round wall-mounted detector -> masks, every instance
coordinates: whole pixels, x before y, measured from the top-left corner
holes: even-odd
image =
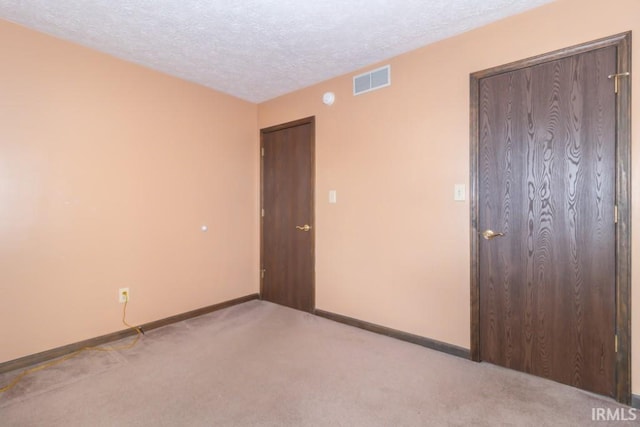
[[[206,225],[202,225],[201,228],[202,231],[205,232],[209,229],[208,228]]]
[[[332,92],[328,92],[324,93],[322,100],[325,105],[332,105],[335,101],[335,94]]]

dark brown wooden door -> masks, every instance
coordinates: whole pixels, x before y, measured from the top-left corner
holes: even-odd
[[[314,118],[310,118],[266,129],[261,130],[262,164],[262,204],[263,208],[262,227],[262,274],[261,297],[266,300],[309,312],[314,310],[314,153]]]
[[[612,81],[606,76],[616,73],[616,47],[608,47],[485,78],[479,81],[478,144],[478,231],[491,230],[505,235],[479,239],[480,356],[482,360],[606,395],[614,394],[615,350],[615,283],[616,249],[615,211],[615,95]]]

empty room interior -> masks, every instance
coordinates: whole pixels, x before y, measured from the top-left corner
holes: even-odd
[[[640,422],[640,288],[640,257],[631,250],[640,246],[639,189],[640,96],[632,96],[640,54],[630,38],[640,30],[640,0],[605,0],[345,2],[336,5],[270,1],[232,2],[57,2],[0,0],[0,388],[0,425],[577,425]],[[381,24],[362,29],[356,22],[370,19]]]

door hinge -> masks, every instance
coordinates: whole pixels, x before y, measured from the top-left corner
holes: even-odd
[[[264,217],[265,215],[265,210],[263,209],[261,209],[261,217]]]
[[[261,155],[263,158],[265,154],[265,150],[263,146],[261,149]]]
[[[618,224],[618,206],[616,205],[614,205],[614,223]]]
[[[261,279],[264,279],[266,270],[265,269],[261,269]]]
[[[614,79],[614,93],[618,94],[619,88],[619,78],[622,77],[626,77],[630,76],[630,72],[624,72],[622,73],[618,73],[609,75],[607,79]]]
[[[616,333],[615,338],[615,351],[617,354],[618,350],[618,336]]]

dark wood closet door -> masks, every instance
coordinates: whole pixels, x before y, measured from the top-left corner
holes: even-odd
[[[261,131],[262,159],[262,197],[263,201],[262,234],[262,276],[261,297],[266,300],[298,309],[311,312],[314,308],[314,196],[314,119],[310,118],[267,129]]]
[[[606,76],[616,73],[616,47],[609,47],[485,78],[479,81],[478,231],[493,230],[479,244],[480,354],[482,360],[606,395],[614,393],[615,351],[615,146],[615,95],[612,81]]]

